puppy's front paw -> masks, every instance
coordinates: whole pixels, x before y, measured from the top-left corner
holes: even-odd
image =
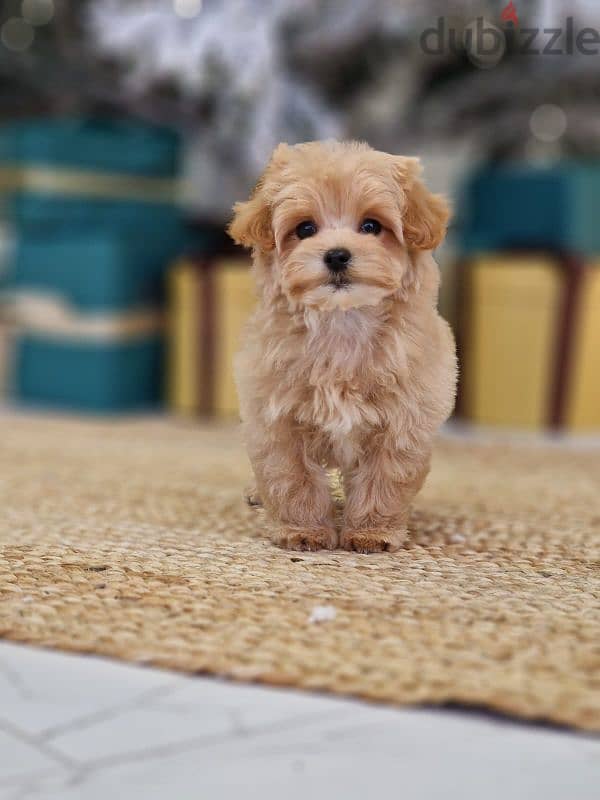
[[[330,527],[314,528],[303,528],[286,527],[279,529],[273,538],[275,544],[283,548],[294,550],[314,551],[326,549],[327,550],[332,550],[336,548],[338,544],[338,536],[336,530]]]
[[[342,548],[347,550],[361,553],[394,552],[399,550],[407,535],[407,529],[387,530],[384,529],[380,530],[343,530],[341,536],[341,544]]]

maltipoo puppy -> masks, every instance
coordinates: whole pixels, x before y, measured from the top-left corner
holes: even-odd
[[[341,547],[363,553],[398,550],[407,534],[409,506],[428,474],[434,434],[453,409],[456,378],[455,346],[449,326],[437,313],[439,273],[431,253],[445,236],[449,210],[443,198],[428,191],[420,179],[419,160],[385,154],[360,143],[314,142],[295,146],[279,145],[249,200],[235,205],[230,233],[235,241],[252,249],[259,304],[248,325],[236,370],[245,440],[257,483],[250,500],[263,503],[274,524],[276,543],[299,551]],[[340,534],[336,529],[326,468],[339,467],[346,498]]]

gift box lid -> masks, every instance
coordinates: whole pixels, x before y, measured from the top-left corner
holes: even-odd
[[[121,231],[109,229],[95,229],[49,235],[27,235],[17,239],[6,282],[9,290],[22,293],[43,294],[60,297],[62,301],[75,308],[88,311],[108,309],[114,311],[157,304],[161,302],[163,287],[163,274],[170,260],[187,246],[190,236],[183,225],[175,225],[153,232]]]
[[[174,259],[188,252],[203,254],[212,252],[217,241],[213,227],[200,225],[192,226],[175,217],[151,229],[134,227],[88,226],[80,228],[41,229],[18,234],[13,240],[5,263],[0,287],[7,291],[60,296],[63,302],[83,311],[102,310],[124,310],[162,303],[164,298],[164,274]]]
[[[168,228],[181,223],[182,211],[177,204],[165,198],[165,202],[155,202],[119,197],[97,197],[36,192],[28,190],[13,192],[5,198],[3,214],[19,231],[41,233],[45,231],[50,235],[55,231],[65,231],[102,226],[108,228],[128,230],[134,228],[140,232],[146,232],[150,235],[157,230]]]
[[[563,162],[550,166],[535,166],[523,164],[511,164],[482,167],[469,177],[464,187],[462,207],[462,245],[467,252],[500,250],[510,248],[538,248],[594,254],[600,252],[600,227],[597,223],[595,210],[600,202],[600,162]]]
[[[23,165],[38,166],[43,165],[76,170],[90,170],[160,178],[168,178],[179,174],[180,137],[173,131],[139,121],[113,118],[41,118],[7,125],[0,128],[0,162]]]

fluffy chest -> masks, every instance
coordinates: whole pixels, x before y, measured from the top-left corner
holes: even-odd
[[[400,341],[384,323],[372,315],[358,312],[338,312],[325,317],[321,315],[315,320],[309,320],[307,337],[297,365],[302,399],[298,409],[298,416],[301,421],[318,427],[340,443],[354,436],[360,436],[365,429],[385,424],[386,396],[398,391],[400,374],[405,370],[405,355]]]
[[[331,442],[333,447],[343,449],[364,439],[372,428],[385,426],[398,411],[408,374],[408,360],[401,322],[393,319],[381,308],[369,308],[325,313],[306,313],[301,317],[288,320],[287,325],[273,331],[263,352],[270,357],[257,356],[258,375],[253,379],[251,394],[257,394],[268,389],[262,411],[268,424],[284,417],[293,419]]]
[[[335,438],[341,438],[349,436],[353,432],[357,432],[366,424],[374,424],[375,418],[365,394],[358,389],[343,383],[326,383],[318,385],[308,385],[306,395],[306,400],[301,406],[299,416],[307,422],[317,426]]]

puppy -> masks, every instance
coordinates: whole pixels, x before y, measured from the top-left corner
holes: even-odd
[[[429,471],[433,435],[453,409],[456,379],[455,345],[449,327],[436,310],[440,275],[431,253],[445,236],[449,212],[444,198],[430,193],[421,182],[419,160],[377,152],[364,144],[331,142],[279,145],[249,200],[235,205],[229,233],[236,242],[252,249],[259,300],[235,366],[245,438],[257,485],[248,500],[263,503],[274,524],[276,544],[298,550],[345,548],[363,553],[398,550],[406,535],[409,507]],[[340,469],[346,498],[340,535],[335,528],[327,467]]]

